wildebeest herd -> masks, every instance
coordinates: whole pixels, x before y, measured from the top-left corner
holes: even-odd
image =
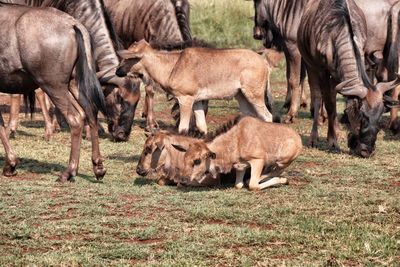
[[[59,181],[67,181],[77,175],[82,134],[85,123],[90,129],[93,169],[97,179],[102,179],[106,172],[99,147],[99,125],[97,117],[99,111],[105,116],[112,141],[128,141],[140,93],[140,80],[145,85],[146,98],[143,113],[146,120],[147,139],[137,167],[138,175],[157,175],[159,184],[176,184],[198,186],[217,185],[221,175],[234,171],[236,176],[235,188],[243,188],[246,169],[250,169],[249,190],[258,190],[288,182],[279,175],[301,153],[302,143],[299,134],[282,124],[272,122],[272,92],[269,79],[271,68],[268,60],[250,49],[216,49],[204,42],[198,42],[193,38],[189,25],[190,6],[188,0],[0,0],[0,92],[23,95],[34,106],[34,89],[41,88],[66,120],[71,129],[71,150],[68,168],[61,174]],[[381,117],[384,112],[392,110],[391,129],[398,129],[396,116],[398,101],[400,36],[399,1],[391,0],[254,0],[255,14],[254,38],[262,40],[265,47],[285,53],[287,69],[286,123],[293,122],[304,97],[304,81],[307,75],[310,88],[311,102],[310,107],[313,118],[310,145],[315,145],[318,139],[318,123],[325,110],[328,118],[328,144],[331,150],[339,150],[336,133],[338,125],[336,106],[337,92],[345,97],[346,106],[343,121],[349,126],[348,145],[352,153],[362,157],[369,157],[373,155]],[[237,98],[242,115],[224,125],[214,133],[207,134],[206,116],[209,99],[228,99]],[[153,98],[156,87],[165,91],[179,106],[178,132],[159,130],[153,112]],[[15,175],[18,160],[9,142],[9,134],[16,130],[20,96],[13,97],[9,126],[7,130],[1,118],[0,137],[6,152],[6,160],[3,172],[5,176]],[[44,113],[47,139],[53,134],[54,125],[42,95],[40,103]]]

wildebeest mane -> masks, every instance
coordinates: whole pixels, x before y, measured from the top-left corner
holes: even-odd
[[[245,116],[239,115],[235,117],[235,118],[223,125],[213,132],[206,135],[205,140],[205,142],[210,142],[214,140],[217,137],[227,132],[240,122],[240,120]]]
[[[348,26],[350,36],[358,69],[362,79],[364,86],[371,89],[376,90],[376,88],[371,82],[366,72],[365,66],[362,60],[362,56],[360,51],[355,40],[356,36],[355,37],[354,25],[351,16],[349,8],[347,4],[347,0],[334,0],[327,19],[327,21],[330,21],[329,25],[327,25],[327,31],[333,31],[335,27],[337,29],[342,29],[347,26]]]
[[[185,41],[176,43],[160,42],[155,41],[151,41],[150,44],[153,49],[160,50],[173,51],[178,50],[182,50],[186,48],[194,47],[211,48],[215,48],[215,45],[213,44],[197,38],[193,38],[192,40]]]
[[[122,50],[123,48],[122,43],[119,38],[115,30],[114,26],[106,9],[103,0],[99,0],[102,10],[106,25],[106,26],[108,30],[112,41],[114,45],[117,50]]]

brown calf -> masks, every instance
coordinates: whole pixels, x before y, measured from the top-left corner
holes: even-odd
[[[278,178],[283,170],[290,165],[293,160],[299,155],[302,149],[302,144],[300,136],[294,130],[283,125],[264,122],[256,118],[250,117],[238,117],[233,121],[226,125],[214,135],[209,137],[205,142],[200,141],[191,143],[188,145],[176,143],[171,145],[179,151],[185,152],[183,164],[184,168],[181,171],[181,176],[193,181],[194,180],[201,182],[204,178],[216,177],[220,173],[229,173],[233,167],[236,171],[236,177],[235,188],[243,188],[243,179],[246,168],[251,167],[251,176],[249,186],[249,190],[260,190],[272,186],[287,183],[287,178]]]
[[[201,182],[184,179],[180,176],[180,170],[183,169],[183,161],[184,153],[172,148],[171,143],[178,143],[187,146],[192,143],[201,141],[196,138],[182,135],[178,135],[165,131],[160,131],[157,133],[148,135],[148,137],[146,141],[137,166],[137,173],[142,176],[146,176],[153,173],[162,174],[157,179],[158,184],[162,185],[169,184],[178,184],[192,186],[211,186],[220,184],[219,179],[205,179]]]
[[[235,97],[238,101],[242,113],[255,115],[265,121],[272,122],[272,116],[265,104],[265,96],[268,83],[270,68],[266,60],[256,53],[250,50],[240,49],[187,48],[181,51],[175,51],[171,52],[154,50],[146,41],[143,40],[131,46],[128,50],[118,52],[123,59],[117,71],[117,75],[122,76],[129,74],[141,77],[145,84],[155,83],[160,85],[166,92],[175,96],[178,100],[181,112],[179,132],[184,132],[188,130],[191,113],[193,106],[196,119],[196,126],[203,132],[207,132],[204,111],[200,101],[211,99],[227,99]]]

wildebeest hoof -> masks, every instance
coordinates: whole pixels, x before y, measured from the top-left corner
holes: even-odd
[[[150,123],[145,127],[145,131],[150,132],[152,132],[152,130],[159,129],[159,126],[157,122],[155,121],[151,123]]]
[[[106,173],[106,169],[103,164],[102,160],[97,160],[99,161],[93,161],[93,169],[95,176],[98,181],[102,180]]]
[[[9,177],[17,175],[16,167],[16,163],[12,165],[10,164],[6,164],[3,168],[3,175],[7,177]]]
[[[342,152],[341,151],[340,147],[336,146],[330,146],[329,148],[329,152],[332,153],[338,154]]]
[[[16,137],[16,131],[15,130],[11,130],[9,133],[9,139],[15,139]]]
[[[60,175],[56,181],[57,182],[63,183],[68,182],[75,182],[74,178],[73,180],[73,176],[68,170],[66,171],[65,171],[61,174]]]
[[[238,189],[242,189],[244,185],[243,181],[242,183],[235,184],[235,188]]]
[[[319,140],[318,138],[310,138],[310,139],[307,144],[308,148],[309,147],[315,148],[316,147]]]
[[[294,116],[288,115],[287,115],[284,121],[285,125],[286,124],[294,123]]]
[[[389,128],[394,135],[399,134],[400,132],[400,124],[399,120],[397,120],[393,121],[390,125]]]
[[[141,117],[143,118],[147,118],[147,113],[143,112],[142,111]]]

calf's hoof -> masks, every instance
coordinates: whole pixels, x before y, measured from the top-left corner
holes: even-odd
[[[17,162],[13,163],[6,163],[6,164],[3,168],[3,175],[7,177],[11,177],[17,175],[16,167],[17,163]]]
[[[10,130],[9,135],[9,139],[15,139],[16,137],[16,130]]]

